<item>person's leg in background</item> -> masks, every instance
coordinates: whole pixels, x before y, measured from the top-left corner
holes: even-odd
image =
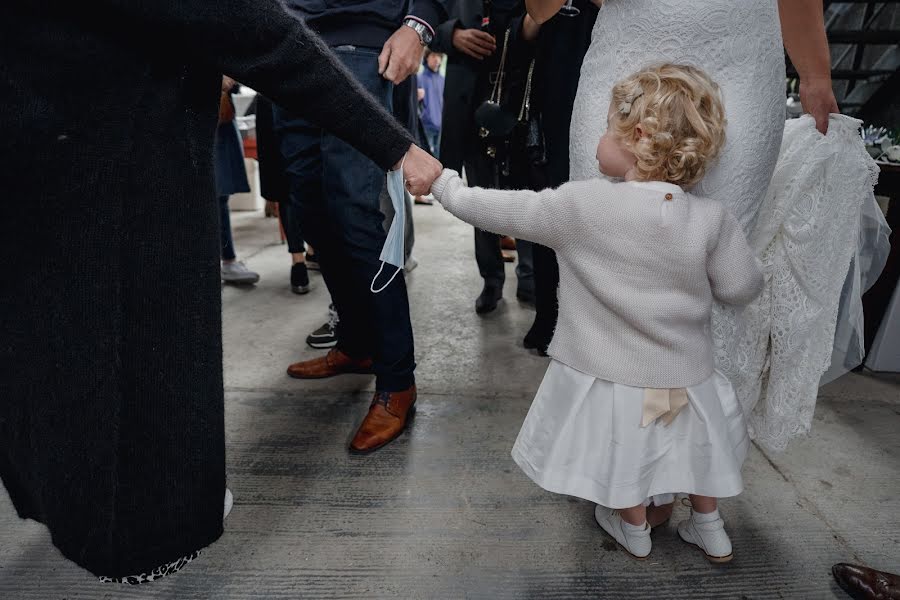
[[[232,235],[228,202],[231,194],[249,191],[239,133],[233,122],[219,124],[215,138],[214,155],[216,186],[219,198],[221,237],[221,277],[223,282],[239,285],[252,285],[259,281],[259,274],[249,270],[243,262],[237,260]]]
[[[528,240],[516,239],[516,246],[518,257],[518,262],[516,267],[517,283],[517,299],[528,304],[534,304],[535,300],[535,281],[533,255],[533,250],[534,244]]]
[[[533,324],[523,340],[524,348],[537,350],[539,354],[546,356],[549,345],[555,329],[558,310],[558,296],[557,291],[559,280],[559,272],[555,254],[552,249],[533,243],[532,248],[534,266],[535,300],[536,316]]]
[[[477,314],[486,314],[496,309],[502,297],[505,280],[505,268],[500,246],[500,235],[474,228],[474,233],[476,261],[484,283],[482,291],[475,302],[475,309]],[[471,151],[465,163],[468,186],[495,187],[494,167],[487,157],[482,155],[477,148]]]
[[[311,288],[305,257],[306,248],[305,246],[302,227],[301,208],[295,195],[289,193],[287,200],[279,203],[279,213],[287,242],[288,250],[292,258],[291,279],[291,288],[294,293],[302,295],[308,293]]]
[[[229,196],[225,195],[219,197],[219,209],[221,236],[221,260],[224,262],[234,262],[236,259],[233,242],[230,219]]]
[[[424,130],[430,151],[434,157],[439,159],[440,141],[441,134],[440,130],[433,130],[425,128]]]
[[[256,129],[260,190],[262,197],[278,204],[278,213],[291,256],[292,262],[290,281],[292,292],[299,294],[305,294],[311,290],[305,257],[305,249],[299,211],[291,209],[290,196],[290,184],[281,150],[280,139],[274,125],[274,107],[268,99],[258,94],[255,100]]]
[[[343,285],[344,279],[332,275],[343,268],[337,234],[329,218],[322,190],[322,131],[319,127],[276,106],[275,111],[275,129],[278,134],[289,185],[288,219],[296,216],[305,225],[303,234],[309,244],[317,247],[317,258],[320,262],[323,278],[331,296],[335,297],[335,289]],[[334,348],[337,344],[338,312],[332,301],[327,322],[309,335],[306,340],[308,345],[317,349]],[[306,378],[312,375],[321,376],[333,375],[325,365],[316,365],[312,369],[305,361],[290,365],[287,373],[293,377]],[[346,369],[366,371],[371,369],[345,364]]]
[[[546,146],[546,181],[541,182],[542,187],[556,187],[569,180],[569,133],[574,100],[576,94],[583,58],[591,40],[591,34],[597,14],[597,7],[587,0],[576,0],[575,5],[580,11],[577,17],[550,20],[542,29],[540,50],[535,71],[541,74],[536,90],[535,104],[540,108],[542,128]],[[534,263],[536,316],[532,326],[523,341],[525,347],[546,354],[557,323],[559,270],[555,252],[550,249],[535,244],[533,251]]]

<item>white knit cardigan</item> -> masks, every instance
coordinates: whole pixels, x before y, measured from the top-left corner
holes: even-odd
[[[432,187],[436,199],[453,215],[482,229],[540,243],[557,251],[560,274],[558,325],[548,353],[558,361],[600,379],[644,388],[679,388],[699,384],[712,375],[714,369],[710,319],[713,299],[738,306],[750,302],[763,289],[763,275],[737,221],[720,203],[684,192],[680,187],[662,182],[614,183],[604,180],[577,181],[540,192],[467,188],[456,172],[446,170]]]

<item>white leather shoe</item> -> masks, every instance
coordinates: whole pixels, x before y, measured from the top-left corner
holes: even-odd
[[[652,542],[650,537],[651,529],[646,523],[644,529],[636,530],[624,521],[618,511],[598,505],[595,509],[595,518],[600,527],[616,540],[620,546],[635,558],[642,560],[648,556],[652,549]]]
[[[225,488],[224,504],[223,519],[228,517],[233,507],[233,495],[229,488]]]
[[[685,542],[696,546],[703,551],[709,561],[716,563],[726,563],[733,559],[732,543],[724,527],[724,520],[720,517],[708,522],[698,523],[695,519],[695,514],[692,510],[692,518],[682,521],[678,526],[678,535]]]

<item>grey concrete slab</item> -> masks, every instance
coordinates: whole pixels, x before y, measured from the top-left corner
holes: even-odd
[[[373,382],[369,377],[349,377],[329,382],[298,382],[283,375],[287,362],[317,354],[302,347],[305,334],[325,317],[324,285],[305,298],[290,294],[287,283],[289,260],[273,223],[253,214],[235,216],[238,247],[263,279],[255,289],[224,288],[226,403],[229,484],[237,501],[222,539],[179,575],[139,588],[103,585],[58,555],[43,526],[17,519],[6,495],[0,493],[0,595],[1,599],[196,598],[561,598],[845,598],[830,580],[829,567],[839,561],[856,560],[900,572],[900,482],[900,378],[849,375],[823,389],[812,434],[776,456],[753,449],[745,467],[746,491],[722,503],[737,557],[729,566],[713,566],[676,538],[673,524],[654,533],[654,554],[643,564],[627,557],[594,525],[590,503],[541,491],[519,472],[508,454],[547,362],[526,352],[519,344],[533,314],[513,300],[484,320],[471,309],[480,286],[472,254],[471,230],[436,207],[416,207],[419,268],[409,278],[418,349],[419,409],[411,429],[392,445],[368,457],[349,456],[344,447],[365,412]],[[511,270],[507,298],[515,298]]]

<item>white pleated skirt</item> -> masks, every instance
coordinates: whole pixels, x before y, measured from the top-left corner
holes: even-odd
[[[534,482],[548,491],[579,497],[615,509],[633,507],[653,499],[658,503],[672,501],[674,494],[694,494],[720,498],[738,495],[743,489],[741,471],[750,443],[746,424],[734,390],[728,380],[717,372],[701,384],[687,388],[689,402],[668,426],[661,418],[641,428],[644,390],[595,378],[554,360],[549,367],[512,450],[513,459]]]

